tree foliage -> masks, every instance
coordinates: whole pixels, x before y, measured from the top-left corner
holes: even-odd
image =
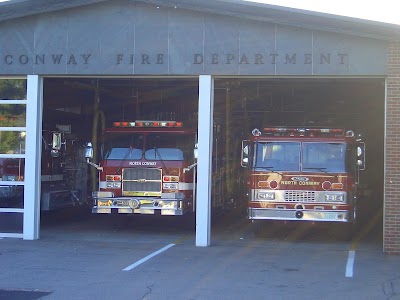
[[[21,100],[26,99],[26,80],[24,79],[2,79],[4,80],[0,80],[0,100]]]
[[[26,123],[25,121],[26,117],[26,105],[20,104],[1,104],[1,100],[21,100],[26,99],[26,80],[22,79],[5,79],[0,81],[0,127],[24,127]],[[16,131],[0,131],[0,153],[19,153],[21,142],[23,145],[25,141],[21,139],[21,133]]]

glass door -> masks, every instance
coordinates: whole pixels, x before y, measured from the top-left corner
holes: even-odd
[[[25,178],[25,157],[26,123],[27,99],[27,79],[0,78],[0,237],[23,237],[24,192]]]

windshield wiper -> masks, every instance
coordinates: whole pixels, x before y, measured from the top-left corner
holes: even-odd
[[[301,168],[304,170],[313,170],[322,171],[322,172],[331,176],[338,176],[335,174],[333,174],[325,170],[327,169],[324,167],[307,167],[305,168]]]
[[[164,160],[163,160],[159,151],[157,147],[154,147],[155,152],[158,156],[162,165],[163,169],[165,169],[166,174],[168,175],[170,174],[168,169],[165,164]]]
[[[128,157],[133,149],[134,148],[130,147],[127,150],[127,151],[125,155],[121,161],[116,171],[115,170],[115,174],[118,174],[120,171],[124,162]]]

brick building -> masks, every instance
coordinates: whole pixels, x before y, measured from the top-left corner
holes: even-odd
[[[386,172],[385,181],[384,230],[384,251],[391,253],[399,253],[400,249],[399,222],[399,212],[398,189],[396,185],[396,179],[398,171],[398,161],[397,157],[398,149],[398,122],[399,116],[396,112],[400,94],[399,86],[400,62],[400,45],[398,42],[388,43],[387,61],[388,65],[387,81],[386,124],[386,139],[385,154],[386,152],[385,165]]]

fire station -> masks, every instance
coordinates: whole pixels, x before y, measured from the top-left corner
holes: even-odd
[[[210,246],[210,221],[213,204],[238,200],[246,187],[246,179],[241,174],[241,140],[248,140],[253,129],[274,126],[282,128],[297,127],[345,128],[361,134],[364,143],[365,169],[356,181],[359,187],[357,216],[360,220],[360,226],[381,228],[383,253],[400,254],[400,165],[399,158],[400,128],[400,26],[383,23],[236,0],[119,0],[115,1],[97,0],[52,1],[38,0],[11,1],[0,4],[0,205],[0,236],[33,240],[40,238],[40,219],[43,212],[78,205],[92,206],[92,195],[96,195],[94,212],[112,212],[106,205],[122,205],[123,198],[112,199],[113,192],[94,192],[97,187],[120,188],[121,176],[117,174],[130,154],[121,153],[120,162],[114,163],[113,175],[98,175],[108,167],[99,161],[107,148],[100,145],[103,132],[124,132],[123,126],[172,126],[178,134],[190,133],[176,127],[191,127],[197,133],[184,153],[196,153],[181,170],[183,175],[196,170],[197,188],[192,189],[194,201],[189,207],[196,214],[196,246]],[[151,200],[153,208],[143,209],[147,203],[131,199],[128,207],[119,212],[182,214],[185,206],[176,209],[186,193],[161,193],[160,201]],[[127,167],[157,167],[165,171],[178,165],[167,161],[179,160],[167,147],[154,144],[151,149],[154,160],[128,160]],[[282,179],[280,185],[313,187],[321,184],[317,179],[307,179],[302,174]],[[127,172],[121,178],[124,186],[150,185],[150,179]],[[177,181],[186,188],[193,185],[187,177],[183,183],[172,171],[163,177],[163,186],[172,189]],[[143,144],[161,142],[146,132]],[[130,191],[129,197],[147,196]],[[105,130],[113,125],[119,126],[118,130]],[[117,147],[107,156],[118,155]],[[160,210],[161,204],[168,201],[169,205]],[[154,197],[159,193],[147,192]],[[165,139],[166,146],[172,139]]]

